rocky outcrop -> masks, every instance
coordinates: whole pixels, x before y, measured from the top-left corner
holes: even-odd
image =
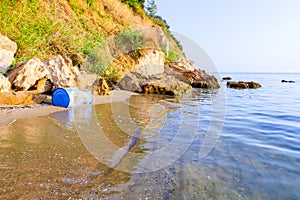
[[[63,58],[63,57],[59,55],[54,58],[41,62],[41,60],[37,58],[33,58],[27,61],[20,63],[18,63],[16,67],[8,76],[9,81],[12,83],[13,88],[25,91],[31,89],[36,89],[39,87],[39,91],[49,91],[51,88],[48,87],[52,84],[46,84],[46,79],[48,79],[52,82],[55,87],[73,87],[77,85],[78,81],[79,71],[72,66],[72,62],[67,58]],[[41,84],[43,84],[44,89],[42,89]],[[43,79],[43,83],[39,82]],[[40,86],[37,87],[38,82]]]
[[[137,67],[129,73],[125,74],[119,83],[120,87],[125,90],[141,93],[143,92],[148,93],[164,94],[175,95],[175,96],[190,92],[192,87],[201,88],[207,88],[212,89],[219,88],[220,86],[216,78],[213,76],[206,74],[206,72],[202,70],[195,70],[193,62],[185,59],[181,59],[177,62],[168,63],[168,66],[165,66],[161,63],[156,65],[154,64],[145,64],[150,61],[148,60],[145,61],[144,65]],[[157,54],[157,52],[153,54]]]
[[[0,92],[3,91],[10,91],[11,89],[11,84],[7,78],[0,73]]]
[[[8,76],[9,81],[12,83],[13,87],[17,89],[18,90],[23,90],[25,91],[29,89],[34,86],[37,82],[39,80],[49,75],[49,74],[48,70],[44,67],[40,59],[36,58],[33,58],[29,60],[21,63],[18,63],[16,67]]]
[[[7,70],[13,61],[14,59],[14,55],[16,52],[17,48],[17,44],[9,39],[7,36],[2,36],[0,33],[0,73],[3,72],[7,71]]]
[[[73,67],[72,62],[69,58],[65,57],[64,59],[61,55],[59,55],[54,58],[44,61],[43,64],[44,68],[48,71],[49,78],[56,88],[57,87],[73,87],[77,85],[79,78],[80,73],[77,68]]]
[[[186,67],[182,66],[184,64],[180,64],[177,62],[169,63],[169,66],[165,68],[165,73],[169,75],[172,75],[176,77],[180,80],[186,83],[188,83],[193,87],[198,88],[218,89],[220,86],[217,79],[212,75],[207,74],[204,70],[197,69],[189,70],[190,67]]]
[[[247,89],[249,88],[254,89],[262,87],[261,84],[254,82],[245,82],[243,81],[235,82],[229,81],[231,82],[227,82],[227,87],[231,88],[240,89]]]
[[[193,61],[183,58],[180,59],[176,62],[171,62],[170,65],[171,67],[180,69],[181,71],[185,70],[190,71],[194,71],[195,69],[195,63]]]
[[[127,54],[122,56],[116,60],[114,60],[111,64],[109,68],[105,73],[110,74],[114,72],[117,72],[119,76],[116,80],[113,80],[113,82],[119,82],[123,77],[124,76],[132,70],[145,75],[152,75],[162,73],[164,72],[164,67],[165,57],[164,53],[157,49],[140,49],[142,50],[133,51]]]

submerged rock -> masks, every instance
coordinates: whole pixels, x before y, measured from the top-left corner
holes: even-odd
[[[242,81],[236,82],[231,81],[227,82],[227,87],[231,88],[240,89],[247,89],[249,88],[254,89],[262,87],[261,84],[254,82],[246,82]]]
[[[9,78],[7,78],[0,73],[0,91],[10,91],[11,89],[11,84],[8,79]]]
[[[14,54],[16,53],[17,49],[17,44],[11,40],[6,36],[2,36],[0,32],[0,73],[3,72],[7,71],[7,70],[14,60]]]

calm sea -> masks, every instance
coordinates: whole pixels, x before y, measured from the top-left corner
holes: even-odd
[[[46,197],[66,199],[71,198],[100,199],[269,199],[300,199],[300,74],[236,73],[228,73],[221,76],[230,76],[235,80],[253,81],[261,83],[263,88],[240,90],[226,88],[226,82],[221,82],[222,88],[214,91],[202,90],[195,91],[193,95],[180,99],[149,95],[132,96],[127,102],[98,105],[94,107],[83,107],[73,110],[56,113],[50,116],[18,121],[0,130],[0,198],[41,198]],[[281,79],[297,81],[294,83],[281,83]]]

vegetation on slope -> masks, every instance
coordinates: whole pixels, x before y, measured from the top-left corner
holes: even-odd
[[[19,0],[0,0],[0,31],[3,35],[7,35],[18,44],[18,51],[16,55],[16,62],[22,61],[37,56],[43,59],[58,53],[70,56],[83,56],[90,53],[93,48],[103,41],[103,39],[118,32],[123,29],[133,28],[138,24],[142,26],[149,27],[152,25],[151,21],[144,16],[140,15],[134,15],[130,8],[118,1],[102,0]]]
[[[15,63],[29,59],[33,57],[38,57],[41,59],[46,59],[58,54],[66,55],[72,59],[74,65],[82,63],[86,56],[92,54],[94,49],[101,44],[109,37],[116,34],[139,27],[147,27],[160,26],[165,29],[165,33],[171,38],[172,36],[168,30],[168,24],[160,17],[155,15],[155,11],[150,14],[145,12],[144,7],[145,0],[0,0],[0,33],[7,36],[18,44],[18,50],[15,58]],[[173,60],[176,59],[174,47],[170,55]]]

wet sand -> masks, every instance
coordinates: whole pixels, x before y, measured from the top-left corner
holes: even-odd
[[[10,123],[14,123],[16,120],[23,119],[31,118],[41,116],[45,116],[50,114],[68,109],[68,108],[57,107],[55,106],[45,104],[41,105],[42,104],[38,104],[36,105],[17,105],[13,106],[9,105],[0,105],[0,127],[3,126],[9,125]],[[114,102],[119,102],[126,101],[132,95],[138,95],[135,93],[130,92],[126,91],[121,90],[117,91],[112,91],[111,95],[109,96],[94,96],[93,99],[93,104],[104,104]]]

